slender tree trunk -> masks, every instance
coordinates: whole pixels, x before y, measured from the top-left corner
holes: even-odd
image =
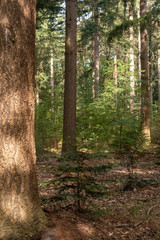
[[[51,113],[55,112],[54,111],[54,67],[53,56],[53,52],[51,52],[51,63],[50,67],[51,77]]]
[[[159,48],[158,50],[158,102],[160,106],[160,50]],[[159,43],[159,47],[160,49],[160,44]]]
[[[36,4],[35,0],[30,1],[25,0],[0,1],[0,90],[1,94],[0,109],[0,163],[0,239],[6,240],[25,239],[35,235],[44,227],[45,219],[44,213],[41,209],[39,200],[35,169],[36,161],[34,134],[34,88],[35,46],[35,26]]]
[[[35,93],[36,97],[35,95],[36,101],[36,106],[39,106],[39,88],[38,79],[36,79],[36,86]]]
[[[126,18],[126,14],[127,4],[127,0],[123,0],[123,4],[124,10],[123,8],[124,12],[124,21]]]
[[[116,91],[115,96],[115,107],[117,111],[117,107],[118,103],[117,101],[118,101],[117,97],[117,93],[118,81],[118,77],[117,62],[117,51],[115,46],[114,49],[114,69],[113,78],[115,82],[115,87]]]
[[[134,63],[134,50],[133,46],[134,42],[134,30],[132,25],[129,29],[129,35],[130,35],[129,37],[131,46],[130,47],[130,85],[131,89],[130,96],[131,100],[130,101],[130,107],[132,113],[134,109],[134,104],[135,88],[134,71],[135,70]],[[133,3],[132,0],[129,4],[129,20],[133,20]]]
[[[150,107],[150,117],[152,120],[153,116],[153,111],[152,107],[153,101],[153,93],[152,80],[152,76],[153,72],[151,71],[153,71],[152,56],[152,32],[150,29],[149,38],[149,91]]]
[[[94,0],[94,21],[96,25],[96,31],[94,33],[93,50],[93,63],[94,67],[93,72],[93,98],[94,98],[98,97],[99,93],[99,40],[98,23],[98,7],[96,5],[98,1],[99,0]]]
[[[141,27],[141,72],[142,70],[141,77],[141,105],[142,123],[142,131],[145,136],[148,143],[150,142],[150,124],[149,117],[150,109],[149,94],[149,90],[148,71],[148,45],[147,36],[148,32],[147,31],[147,27],[142,24]],[[140,16],[142,17],[146,14],[147,10],[147,0],[140,0]]]
[[[139,25],[138,27],[138,72],[139,82],[141,79],[141,33]],[[140,17],[140,12],[139,9],[137,14],[138,20]]]
[[[76,146],[76,85],[77,71],[76,67],[77,57],[77,0],[66,0],[66,33],[65,54],[65,76],[64,97],[64,109],[63,130],[63,141],[62,152],[71,152],[75,150]]]

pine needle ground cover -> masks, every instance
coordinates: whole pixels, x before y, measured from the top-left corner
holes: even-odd
[[[92,171],[91,176],[94,175],[94,178],[103,180],[106,192],[105,197],[94,197],[86,196],[85,201],[82,201],[81,207],[82,211],[77,211],[77,201],[73,198],[69,198],[67,202],[66,200],[57,198],[58,191],[53,183],[48,185],[43,183],[52,182],[56,177],[57,166],[61,165],[56,156],[50,154],[40,155],[37,164],[37,169],[39,184],[39,191],[41,198],[41,203],[44,210],[50,219],[50,223],[57,235],[57,239],[64,240],[92,240],[99,240],[103,239],[108,240],[115,239],[119,240],[138,239],[146,240],[151,239],[156,240],[160,239],[160,210],[159,206],[160,198],[160,179],[159,175],[160,169],[160,151],[153,149],[145,153],[139,153],[134,155],[134,162],[130,166],[130,159],[127,154],[111,154],[104,156],[94,156],[94,161],[90,161],[90,166],[94,167],[95,162],[99,165],[112,165],[112,168],[106,171],[101,172],[95,176]],[[132,177],[131,183],[135,183],[130,185],[129,185],[130,177]],[[125,189],[126,186],[130,186],[132,188]]]

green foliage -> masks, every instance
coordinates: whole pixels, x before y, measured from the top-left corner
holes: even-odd
[[[105,183],[102,178],[98,177],[100,174],[109,170],[112,168],[112,164],[103,165],[95,164],[93,159],[91,160],[89,155],[82,152],[76,152],[75,154],[62,156],[59,160],[59,165],[56,172],[55,180],[51,181],[50,184],[54,184],[55,188],[58,190],[57,198],[65,200],[71,202],[75,201],[78,211],[81,211],[81,207],[83,203],[94,198],[105,197],[107,194]]]
[[[123,1],[99,0],[97,4],[99,12],[98,26],[94,23],[92,14],[94,2],[90,0],[83,1],[79,0],[78,5],[79,16],[78,21],[78,38],[77,81],[77,144],[78,148],[93,152],[104,152],[111,151],[132,152],[143,145],[144,138],[141,133],[140,120],[140,79],[138,79],[138,61],[139,53],[137,39],[138,26],[149,22],[148,27],[152,35],[152,49],[150,49],[152,58],[149,64],[153,65],[152,82],[153,80],[153,107],[151,123],[153,131],[157,123],[158,115],[158,110],[157,103],[158,97],[157,78],[158,74],[157,69],[157,48],[159,41],[159,35],[157,32],[157,24],[159,24],[159,1],[154,2],[145,17],[138,20],[134,15],[134,21],[127,20],[128,16],[128,8],[126,11],[126,17],[124,21],[124,11]],[[63,102],[64,80],[64,44],[65,22],[64,4],[60,1],[48,1],[39,0],[37,3],[37,22],[36,45],[37,64],[36,69],[36,92],[39,96],[39,104],[36,100],[36,119],[35,123],[36,131],[36,141],[37,147],[48,149],[56,148],[60,150],[60,145],[62,140],[63,118]],[[99,31],[100,41],[99,51],[100,53],[100,76],[99,97],[93,100],[93,34],[97,27]],[[134,110],[131,112],[130,103],[130,94],[131,90],[130,81],[130,70],[129,49],[133,46],[135,57],[135,69],[134,73],[135,87]],[[53,53],[54,67],[54,107],[51,104],[50,68],[51,52]],[[130,44],[128,30],[130,26],[134,26],[134,45]],[[115,75],[114,61],[115,53],[117,57],[117,84],[116,86],[114,74]],[[107,44],[107,36],[110,40],[111,44]],[[118,41],[114,40],[118,37]],[[50,110],[55,108],[53,112]],[[137,11],[135,5],[135,12]]]
[[[81,32],[82,30],[82,41],[88,41],[88,38],[92,37],[97,28],[97,24],[94,22],[90,20],[87,20],[85,23],[85,24],[82,29]]]
[[[64,62],[64,21],[63,10],[60,6],[60,4],[52,1],[45,2],[40,0],[37,4],[37,20],[36,43],[36,54],[37,58],[36,65],[36,106],[35,129],[35,133],[37,149],[58,149],[62,138],[63,107],[63,86],[64,78],[63,80]],[[53,57],[53,75],[54,89],[51,88],[51,52]],[[50,97],[52,93],[53,97]]]
[[[131,114],[130,107],[130,84],[127,80],[129,79],[129,65],[118,61],[118,66],[117,70],[119,79],[117,87],[115,87],[115,83],[113,79],[113,75],[114,67],[113,61],[106,61],[107,67],[103,69],[104,81],[104,85],[103,94],[100,95],[99,98],[84,107],[83,103],[83,107],[78,109],[77,114],[77,131],[78,135],[77,140],[79,148],[82,145],[85,149],[89,149],[95,152],[102,152],[108,150],[113,151],[133,151],[133,150],[141,147],[144,141],[141,131],[139,111],[135,110],[139,107],[138,99],[139,101],[138,95],[134,100],[136,108],[135,109]]]

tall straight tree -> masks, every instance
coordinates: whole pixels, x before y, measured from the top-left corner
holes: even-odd
[[[64,96],[64,108],[63,129],[63,139],[62,152],[66,153],[72,152],[75,150],[76,146],[76,91],[77,69],[77,0],[66,0],[66,31],[65,52],[65,75]]]
[[[51,53],[51,61],[50,65],[51,79],[51,83],[50,81],[51,85],[51,113],[55,112],[54,111],[54,69],[53,54],[53,50]]]
[[[93,8],[94,14],[94,22],[96,26],[96,29],[94,33],[93,46],[93,98],[94,98],[98,97],[99,91],[99,39],[98,22],[98,5],[97,7],[98,0],[94,0],[94,10]]]
[[[157,46],[159,47],[158,52],[158,102],[160,106],[160,44]]]
[[[135,88],[134,71],[134,50],[133,46],[134,42],[134,30],[132,25],[129,29],[129,33],[130,45],[131,43],[130,48],[130,86],[131,90],[130,95],[131,98],[130,103],[130,107],[132,113],[134,109],[134,104]],[[133,14],[134,16],[133,12],[134,12],[133,0],[131,0],[129,3],[129,20],[133,21]]]
[[[45,222],[45,216],[41,209],[39,200],[35,169],[36,161],[34,134],[34,93],[35,41],[35,32],[36,0],[6,0],[0,2],[0,89],[0,117],[0,169],[0,239],[10,240],[13,239],[29,239],[29,237],[36,235],[42,229]]]
[[[141,105],[142,123],[142,131],[145,136],[147,140],[147,142],[150,142],[150,122],[149,117],[150,110],[149,91],[149,82],[148,63],[148,44],[147,37],[148,33],[146,23],[141,23],[141,66],[141,72],[142,70],[141,77]],[[147,11],[147,0],[140,0],[140,16],[142,19],[145,15]]]

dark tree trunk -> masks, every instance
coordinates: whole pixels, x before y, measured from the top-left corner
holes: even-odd
[[[0,103],[0,176],[0,239],[6,240],[21,239],[28,239],[29,236],[34,236],[42,229],[46,219],[40,205],[37,186],[35,164],[36,166],[36,160],[34,134],[34,91],[35,41],[35,26],[36,4],[36,0],[6,0],[0,2],[0,89],[1,98]]]
[[[63,139],[62,152],[71,152],[75,150],[76,146],[76,91],[77,67],[77,63],[76,65],[77,59],[77,0],[66,0],[66,32],[65,53],[65,76],[64,97],[64,109],[63,130]]]
[[[142,70],[141,77],[141,105],[142,123],[142,131],[146,138],[147,142],[150,142],[150,123],[149,118],[150,108],[149,93],[149,89],[148,62],[148,45],[147,36],[148,32],[147,30],[147,26],[143,23],[141,26],[141,72]],[[146,14],[147,10],[147,0],[140,0],[140,16],[142,17]]]

